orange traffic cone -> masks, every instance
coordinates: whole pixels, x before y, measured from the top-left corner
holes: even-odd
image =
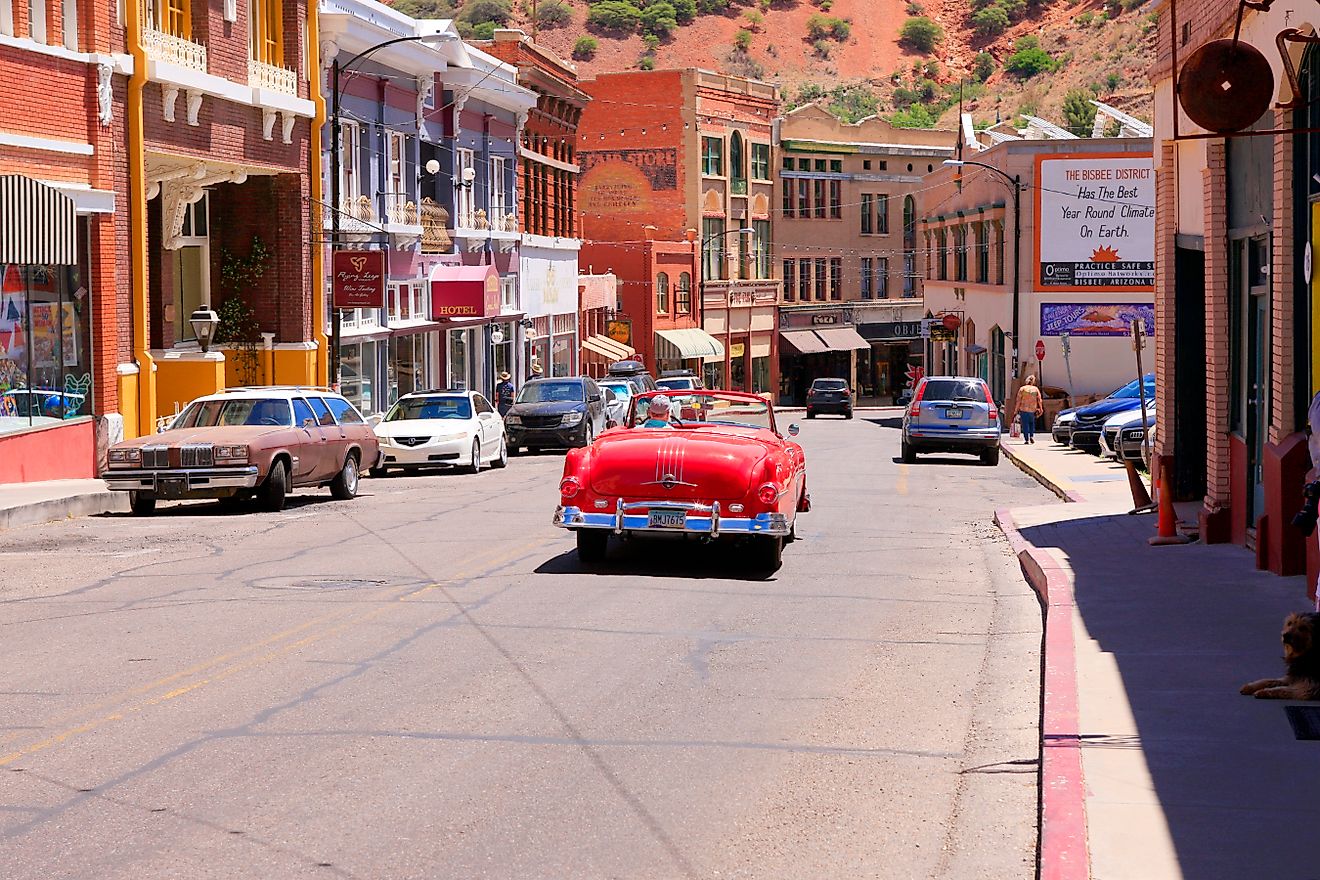
[[[1136,470],[1135,464],[1131,461],[1123,461],[1133,499],[1134,507],[1128,514],[1148,513],[1157,509],[1150,496],[1141,477]]]
[[[1172,494],[1167,488],[1162,473],[1162,460],[1161,465],[1155,468],[1155,485],[1158,509],[1158,516],[1157,535],[1148,539],[1148,543],[1153,546],[1177,545],[1190,543],[1190,539],[1178,533],[1176,517],[1173,507]]]

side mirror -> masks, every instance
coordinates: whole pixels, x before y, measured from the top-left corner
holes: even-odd
[[[606,403],[612,404],[616,402],[617,398],[613,390],[607,389],[604,392]]]
[[[302,425],[302,429],[308,429],[316,425],[315,419],[311,418],[304,418]]]
[[[788,426],[788,434],[792,437],[796,437],[800,432],[800,427],[797,423],[793,423]]]
[[[380,424],[383,420],[383,414],[376,413],[378,414],[373,414],[367,417],[366,421],[368,425],[374,427]]]

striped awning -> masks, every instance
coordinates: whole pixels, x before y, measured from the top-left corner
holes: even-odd
[[[625,360],[635,355],[635,351],[632,347],[606,336],[593,335],[585,338],[582,342],[583,349],[613,361]]]
[[[657,358],[661,360],[675,360],[700,359],[707,361],[724,358],[725,352],[723,344],[717,339],[699,328],[655,330]]]
[[[76,231],[76,207],[74,201],[56,189],[21,175],[2,175],[0,179],[0,263],[43,265],[73,265],[77,264]]]

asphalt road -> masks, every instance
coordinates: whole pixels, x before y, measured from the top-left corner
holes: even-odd
[[[301,492],[282,514],[224,512],[215,504],[164,505],[153,519],[111,515],[0,533],[0,878],[518,878],[1032,878],[1034,874],[1040,619],[1036,603],[990,519],[996,505],[1049,502],[1050,496],[1007,463],[991,469],[956,457],[899,465],[894,421],[861,417],[801,422],[814,504],[778,572],[765,580],[746,577],[738,554],[690,543],[636,541],[612,548],[609,563],[592,573],[579,569],[571,537],[549,526],[562,455],[519,456],[503,471],[365,480],[354,502]]]

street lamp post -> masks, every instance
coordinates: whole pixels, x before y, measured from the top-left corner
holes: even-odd
[[[331,86],[332,100],[331,123],[331,252],[339,246],[341,226],[341,202],[340,181],[341,159],[341,73],[348,70],[357,62],[373,52],[389,46],[406,42],[432,42],[453,39],[454,35],[439,32],[431,34],[417,35],[394,38],[369,47],[341,64],[336,56],[331,65]],[[337,389],[340,379],[341,311],[332,301],[330,355],[330,384]]]
[[[1004,171],[986,163],[964,160],[950,159],[943,162],[945,166],[955,167],[974,166],[993,172],[1012,186],[1014,195],[1014,257],[1013,280],[1012,321],[1012,337],[1013,379],[1019,376],[1019,333],[1020,287],[1021,204],[1022,184],[1020,175],[1011,176]]]

